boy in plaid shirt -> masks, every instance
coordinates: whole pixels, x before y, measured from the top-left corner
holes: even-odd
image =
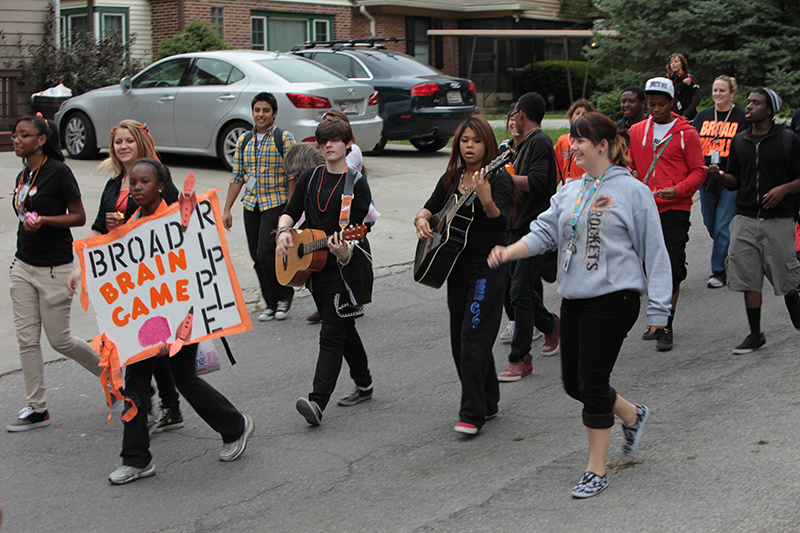
[[[293,191],[295,183],[294,177],[287,177],[283,165],[283,152],[296,142],[294,136],[277,128],[274,122],[278,112],[277,101],[271,93],[261,92],[253,98],[252,105],[254,129],[239,138],[234,156],[234,164],[223,215],[223,222],[228,230],[232,227],[233,218],[230,210],[244,185],[245,191],[242,200],[244,225],[250,254],[252,258],[267,309],[258,317],[260,321],[283,320],[289,314],[294,288],[280,285],[275,277],[275,231],[278,219]]]

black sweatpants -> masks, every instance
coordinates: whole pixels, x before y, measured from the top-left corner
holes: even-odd
[[[459,260],[454,267],[447,282],[447,297],[450,316],[450,333],[452,353],[461,384],[462,391],[459,421],[472,424],[481,428],[487,416],[498,412],[499,389],[492,349],[502,320],[504,297],[508,274],[506,265],[491,270],[485,262],[481,264],[468,264]]]

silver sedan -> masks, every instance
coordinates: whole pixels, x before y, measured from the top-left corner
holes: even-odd
[[[94,157],[107,146],[108,132],[122,119],[134,119],[146,124],[155,141],[157,150],[164,153],[197,154],[219,157],[227,167],[231,167],[236,143],[240,135],[252,128],[251,99],[262,91],[273,93],[279,106],[276,121],[281,128],[294,134],[298,141],[313,141],[315,129],[326,110],[339,109],[346,113],[352,125],[356,139],[362,146],[374,146],[380,139],[384,121],[378,116],[378,96],[371,86],[349,80],[327,68],[295,55],[260,51],[239,50],[206,52],[176,55],[158,61],[132,78],[123,78],[119,85],[94,90],[67,100],[56,115],[63,144],[71,157],[82,159]]]

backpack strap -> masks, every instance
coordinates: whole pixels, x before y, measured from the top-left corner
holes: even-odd
[[[277,150],[282,159],[284,157],[284,153],[285,149],[284,145],[283,130],[276,125],[276,126],[273,132],[273,140],[275,144]]]

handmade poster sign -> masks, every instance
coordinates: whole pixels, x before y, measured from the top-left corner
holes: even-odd
[[[252,326],[239,284],[229,256],[218,198],[215,191],[195,197],[192,190],[195,177],[191,176],[190,196],[184,186],[184,198],[153,216],[130,220],[108,234],[74,242],[82,268],[82,287],[81,302],[85,311],[92,302],[103,342],[112,341],[122,364],[129,364],[154,355],[162,343],[172,343],[171,356],[184,344],[251,330]]]

